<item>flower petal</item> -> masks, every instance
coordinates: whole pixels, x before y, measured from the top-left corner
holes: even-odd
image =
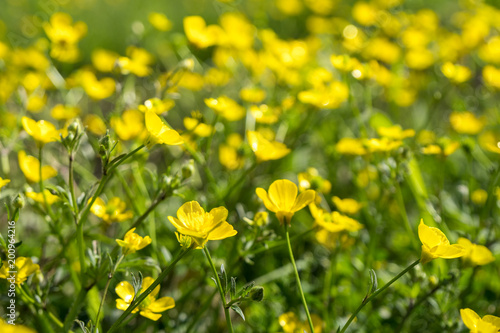
[[[262,200],[267,209],[271,211],[276,213],[279,210],[277,206],[273,203],[269,197],[267,192],[262,188],[257,188],[256,191],[257,196]]]
[[[143,310],[140,313],[141,316],[145,317],[154,321],[157,321],[163,315],[159,314],[156,314],[147,309]]]
[[[213,218],[213,224],[216,225],[220,223],[225,221],[228,215],[228,210],[224,207],[220,206],[222,207],[213,208],[210,212],[210,216],[211,214]]]
[[[175,307],[175,302],[173,298],[169,297],[163,297],[156,300],[150,304],[147,308],[149,310],[156,313],[160,313],[167,310],[172,308]]]
[[[292,212],[296,212],[302,209],[307,205],[313,202],[315,198],[316,194],[314,190],[307,190],[299,195],[296,199],[292,208]]]
[[[235,231],[232,225],[226,222],[223,222],[220,226],[216,228],[211,232],[210,232],[208,236],[208,240],[219,240],[231,237],[237,234],[237,233],[236,229]]]
[[[435,252],[435,255],[440,258],[449,259],[457,258],[462,256],[466,254],[466,253],[465,249],[461,246],[457,244],[452,244],[454,245],[444,245],[438,246]]]
[[[477,322],[481,319],[477,313],[472,310],[468,308],[464,309],[460,310],[461,317],[466,327],[472,330],[476,328]]]
[[[447,238],[443,232],[439,229],[427,226],[423,221],[423,219],[421,219],[418,229],[418,233],[420,241],[425,245],[430,248],[434,248],[435,246],[442,245],[448,245],[450,244]]]
[[[133,286],[128,282],[126,281],[122,281],[115,287],[115,291],[119,297],[125,301],[126,303],[130,303],[133,298],[135,294]]]
[[[298,190],[296,185],[292,182],[285,179],[280,179],[282,180],[277,180],[271,184],[269,188],[268,195],[272,202],[278,207],[279,211],[291,212],[295,202],[297,195]]]

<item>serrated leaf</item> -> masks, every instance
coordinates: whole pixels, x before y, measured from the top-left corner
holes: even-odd
[[[236,305],[232,305],[231,308],[234,311],[241,316],[244,321],[245,321],[245,317],[243,313],[243,312],[240,307]]]

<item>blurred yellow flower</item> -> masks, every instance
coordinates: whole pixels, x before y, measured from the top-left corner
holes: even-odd
[[[140,136],[144,133],[144,115],[140,111],[134,110],[125,110],[121,116],[122,117],[115,116],[110,119],[110,125],[115,131],[117,135],[120,139],[125,141],[129,140],[134,139]]]
[[[15,268],[11,268],[9,263],[6,261],[4,261],[2,267],[0,267],[0,279],[8,279],[11,275],[10,271],[18,271],[15,275],[15,282],[18,286],[25,282],[30,275],[36,272],[40,269],[39,265],[32,262],[31,258],[21,257],[17,257],[15,261]]]
[[[96,78],[95,74],[85,69],[80,75],[80,81],[83,88],[87,95],[91,98],[95,100],[99,100],[107,98],[111,96],[115,91],[115,82],[112,78],[106,77],[99,80]]]
[[[279,159],[289,154],[291,150],[286,147],[286,145],[280,142],[267,140],[263,135],[258,132],[254,131],[247,131],[247,138],[250,146],[257,158],[257,161],[260,162]]]
[[[268,193],[264,188],[257,188],[256,193],[263,202],[267,209],[275,213],[281,224],[290,223],[292,218],[295,213],[314,201],[316,194],[314,190],[307,190],[301,193],[297,197],[298,191],[297,186],[292,182],[285,179],[275,181],[270,185]]]
[[[133,313],[140,311],[140,315],[149,319],[156,321],[162,317],[160,313],[175,307],[175,302],[173,298],[169,297],[162,297],[158,299],[156,298],[160,290],[160,286],[157,286],[147,297],[144,301],[139,304],[132,312]],[[128,309],[133,300],[137,298],[133,287],[128,281],[122,281],[115,287],[115,291],[120,298],[116,300],[116,308],[124,311]],[[137,297],[146,290],[155,280],[151,277],[145,277],[142,282],[142,286]]]
[[[490,65],[488,65],[484,67],[482,72],[485,83],[490,86],[497,89],[500,89],[500,69]]]
[[[119,197],[114,197],[109,200],[107,204],[104,201],[104,200],[98,197],[94,202],[90,209],[93,214],[102,219],[105,223],[121,222],[129,219],[133,217],[133,213],[130,211],[125,211],[126,207],[126,203],[122,201]]]
[[[149,52],[144,49],[133,46],[129,46],[126,51],[127,57],[119,57],[117,60],[117,65],[121,70],[122,74],[127,74],[131,73],[137,76],[141,77],[148,76],[152,71],[151,67],[149,67],[154,61],[153,56]]]
[[[471,333],[497,333],[500,329],[500,317],[493,316],[491,315],[487,315],[482,318],[474,311],[468,308],[460,309],[460,314],[463,321],[466,327],[469,328]]]
[[[250,112],[255,119],[256,123],[268,124],[272,124],[276,123],[279,119],[279,112],[278,108],[269,107],[268,105],[262,104],[258,106],[256,105],[252,105],[249,109]]]
[[[363,204],[362,204],[357,201],[353,199],[349,198],[342,199],[336,196],[332,197],[332,201],[340,212],[347,214],[352,215],[356,214],[363,206]]]
[[[417,48],[415,49],[411,49],[406,53],[405,57],[406,63],[410,69],[423,70],[431,66],[435,61],[433,53],[427,49],[423,48]]]
[[[409,129],[403,130],[401,126],[399,125],[393,125],[395,126],[385,127],[379,127],[377,128],[377,132],[380,136],[395,140],[400,140],[411,137],[415,136],[415,132],[413,129]]]
[[[242,168],[244,165],[244,160],[242,150],[243,138],[237,133],[231,133],[227,138],[225,143],[219,144],[219,160],[222,165],[229,170],[234,170]]]
[[[43,204],[47,203],[47,205],[51,205],[60,200],[58,199],[61,199],[57,196],[52,194],[49,190],[45,189],[44,188],[43,193],[39,193],[31,191],[26,192],[26,197],[30,198],[36,202]]]
[[[22,117],[22,124],[25,131],[37,141],[37,143],[42,145],[50,142],[57,141],[59,138],[60,131],[57,130],[53,124],[45,120],[41,120],[37,122],[30,118],[26,117]]]
[[[143,112],[152,111],[158,115],[168,111],[172,109],[175,105],[175,101],[171,99],[168,99],[162,100],[158,98],[152,98],[145,101],[144,104],[139,106],[138,109]]]
[[[185,117],[183,120],[184,125],[187,130],[192,132],[198,136],[203,137],[208,137],[213,134],[214,130],[214,128],[210,125],[203,123],[197,118]]]
[[[2,179],[0,176],[0,189],[7,185],[9,182],[10,184],[10,179]]]
[[[94,114],[90,114],[85,117],[83,124],[87,127],[90,132],[96,135],[100,136],[106,134],[106,125],[103,120],[103,119],[98,116]]]
[[[54,119],[61,120],[68,120],[72,119],[76,117],[80,114],[81,109],[75,106],[69,106],[61,104],[56,104],[51,110],[51,115]]]
[[[491,251],[486,247],[482,245],[478,245],[473,243],[469,240],[465,238],[461,237],[457,240],[457,244],[461,245],[465,250],[465,254],[462,258],[464,261],[474,266],[485,265],[495,261],[495,259]]]
[[[488,195],[488,194],[485,190],[481,189],[476,189],[478,190],[474,190],[471,194],[471,201],[475,204],[480,206],[485,204],[484,203],[486,202]]]
[[[93,65],[98,71],[103,72],[112,72],[117,64],[116,63],[119,57],[117,53],[107,50],[103,49],[96,49],[92,51],[91,60]]]
[[[36,331],[32,329],[22,325],[16,323],[15,325],[5,322],[3,318],[0,318],[0,331],[3,333],[36,333]]]
[[[152,26],[156,29],[160,31],[169,31],[172,27],[172,22],[162,13],[155,12],[151,12],[148,16],[148,20]]]
[[[204,19],[200,16],[186,16],[183,20],[184,31],[189,42],[193,44],[199,48],[205,48],[213,45],[217,43],[223,34],[223,29],[216,25],[211,25],[207,26]]]
[[[224,95],[221,95],[217,99],[209,98],[204,100],[206,105],[210,108],[216,113],[220,115],[226,119],[230,121],[236,121],[242,119],[246,114],[246,110],[234,100]]]
[[[250,225],[254,225],[258,227],[261,227],[269,223],[269,213],[267,212],[262,211],[255,213],[253,220],[247,220],[247,221]]]
[[[444,137],[439,139],[438,144],[430,144],[425,147],[421,148],[422,153],[426,155],[441,155],[445,157],[449,156],[453,153],[460,147],[460,143],[457,141],[452,140]]]
[[[485,121],[484,117],[478,118],[472,113],[467,111],[465,112],[452,112],[449,119],[452,127],[456,132],[463,134],[468,134],[473,135],[478,133],[482,130],[485,125]]]
[[[362,140],[361,140],[357,138],[343,138],[339,140],[335,146],[336,151],[341,154],[350,155],[359,155],[361,156],[367,154],[367,151],[363,144]]]
[[[375,7],[373,3],[370,3],[359,1],[355,3],[352,9],[352,15],[355,20],[359,23],[364,26],[369,26],[373,25],[377,22],[377,18],[378,8]]]
[[[83,22],[76,22],[73,26],[73,21],[70,15],[58,12],[52,15],[49,22],[43,23],[43,28],[48,38],[50,39],[52,43],[50,56],[62,62],[74,63],[78,60],[80,54],[77,45],[79,41],[87,32],[87,25]]]
[[[25,151],[19,151],[18,156],[19,167],[25,176],[28,181],[31,182],[36,183],[40,181],[40,162],[35,156],[26,155]],[[41,171],[42,181],[53,177],[57,175],[57,171],[51,166],[47,165],[48,166],[43,166]]]
[[[493,153],[500,154],[500,135],[492,131],[487,131],[485,132],[479,136],[479,143],[482,147],[488,151]]]
[[[324,194],[329,193],[331,189],[331,183],[327,180],[321,177],[317,169],[313,168],[308,168],[306,172],[299,173],[297,177],[298,179],[299,191],[302,192],[306,190],[311,189]],[[317,199],[321,199],[318,196]]]
[[[198,202],[194,201],[190,201],[183,204],[177,211],[177,218],[169,215],[168,219],[180,234],[191,237],[194,244],[199,248],[203,248],[208,240],[221,240],[236,235],[237,231],[226,220],[228,213],[227,209],[221,206],[213,209],[209,212],[205,212]]]
[[[424,264],[434,259],[438,258],[451,259],[461,257],[465,255],[466,251],[463,246],[456,244],[450,245],[449,241],[442,231],[436,228],[427,226],[422,219],[420,222],[418,229],[418,234],[419,238],[422,243],[421,263]]]
[[[27,101],[26,108],[29,111],[33,113],[40,113],[47,102],[47,95],[42,91],[38,92],[35,92],[29,96]]]
[[[131,254],[135,252],[144,248],[152,242],[151,238],[148,236],[142,237],[135,233],[134,232],[136,228],[131,228],[125,235],[123,240],[117,239],[115,240],[122,249],[123,255]]]
[[[402,141],[398,140],[392,140],[385,137],[384,137],[380,139],[376,138],[367,139],[363,141],[365,145],[371,153],[372,152],[388,152],[396,149],[400,147],[403,143]]]
[[[315,220],[315,223],[324,229],[331,233],[338,233],[344,231],[357,231],[363,228],[364,226],[356,220],[344,215],[343,215],[336,211],[330,213],[318,207],[314,203],[310,203],[309,207],[311,214]]]
[[[462,83],[470,79],[471,75],[471,72],[469,68],[456,64],[454,64],[450,62],[447,62],[441,66],[441,70],[445,77],[446,77],[455,83]]]
[[[266,93],[263,89],[255,87],[252,87],[248,88],[244,88],[240,90],[240,95],[241,99],[247,102],[252,103],[258,103],[262,102],[265,98],[266,97]]]
[[[155,144],[179,145],[183,143],[183,139],[181,137],[178,132],[170,128],[170,127],[163,123],[159,116],[149,110],[145,114],[145,120],[146,128],[150,135],[149,141],[147,145],[149,149]]]
[[[309,332],[310,328],[307,320],[301,322],[294,312],[288,312],[278,316],[279,323],[282,328],[284,333],[300,333]],[[313,325],[315,333],[321,333],[323,326],[323,322],[319,316],[315,314],[311,314],[311,318]]]

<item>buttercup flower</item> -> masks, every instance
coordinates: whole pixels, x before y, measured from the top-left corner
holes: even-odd
[[[119,117],[112,117],[110,121],[110,125],[115,131],[119,138],[124,141],[133,139],[138,137],[144,133],[144,120],[143,115],[140,111],[134,110],[127,110]]]
[[[59,137],[59,132],[52,123],[48,122],[50,121],[41,120],[37,122],[30,118],[26,117],[22,117],[22,124],[25,131],[36,140],[39,144],[43,145],[50,142],[57,141]]]
[[[97,198],[94,202],[90,210],[93,214],[100,218],[107,223],[120,222],[124,221],[133,217],[133,213],[130,211],[125,211],[126,205],[119,197],[114,197],[109,200],[107,204],[101,198]]]
[[[224,95],[222,95],[216,99],[212,98],[205,99],[205,104],[215,112],[223,117],[229,121],[236,121],[241,119],[246,115],[246,110],[234,100]]]
[[[350,198],[342,199],[336,196],[335,195],[332,199],[333,204],[334,203],[338,210],[346,214],[353,215],[357,213],[363,206],[362,204],[355,200]]]
[[[23,150],[18,153],[18,159],[20,168],[23,173],[29,182],[36,183],[40,181],[40,161],[35,157],[27,155]],[[57,171],[51,166],[43,166],[41,171],[42,181],[53,177],[57,175]]]
[[[315,191],[311,190],[306,190],[297,196],[298,192],[297,186],[289,180],[284,179],[275,181],[270,185],[268,193],[262,188],[257,188],[256,193],[263,201],[267,209],[275,213],[281,224],[286,223],[284,222],[290,223],[294,213],[300,210],[315,200]]]
[[[156,321],[162,316],[160,313],[175,307],[175,302],[173,298],[169,297],[162,297],[156,300],[156,297],[160,290],[160,286],[157,286],[138,307],[136,307],[131,313],[135,313],[140,310],[140,315],[152,320]],[[135,294],[133,286],[128,281],[122,281],[116,286],[115,291],[120,298],[115,300],[117,309],[125,311],[134,299]],[[143,280],[142,287],[139,293],[139,295],[145,291],[155,280],[151,277],[145,277]]]
[[[474,266],[479,265],[485,265],[494,261],[496,261],[491,251],[485,246],[479,245],[473,243],[469,240],[462,237],[458,239],[457,244],[461,245],[465,249],[465,253],[466,252],[462,258],[464,261],[469,263]]]
[[[145,122],[147,130],[150,135],[150,139],[148,145],[149,148],[155,144],[179,145],[184,142],[178,132],[172,129],[168,126],[162,122],[158,115],[153,112],[149,110],[145,112]]]
[[[10,184],[10,179],[2,179],[0,176],[0,189],[7,185],[9,182]]]
[[[226,220],[228,213],[227,209],[223,207],[218,207],[213,209],[209,212],[205,212],[198,202],[194,201],[186,202],[177,210],[177,218],[170,216],[168,218],[172,225],[176,228],[178,233],[186,236],[190,236],[198,248],[203,248],[205,244],[208,240],[221,240],[236,235],[237,232]]]
[[[279,321],[280,325],[285,333],[297,333],[308,332],[310,329],[307,320],[302,322],[297,317],[295,313],[291,312],[287,312],[279,316]],[[323,322],[320,317],[315,314],[312,314],[311,317],[313,324],[314,329],[316,333],[322,333]]]
[[[319,208],[314,204],[310,204],[309,206],[311,214],[314,218],[316,223],[322,228],[326,230],[331,233],[338,233],[344,231],[357,231],[363,228],[363,225],[354,219],[347,216],[343,215],[336,211],[329,213],[324,210]]]
[[[450,245],[449,241],[442,231],[436,228],[427,226],[422,219],[420,222],[418,229],[418,234],[419,238],[422,243],[421,263],[424,264],[434,259],[438,258],[451,259],[461,257],[465,255],[466,251],[463,246],[456,244]]]
[[[115,239],[119,246],[121,246],[124,255],[135,253],[137,251],[142,249],[151,243],[152,239],[148,236],[142,237],[135,233],[134,232],[136,228],[131,228],[125,235],[123,240]]]
[[[500,317],[493,316],[491,315],[487,315],[482,318],[474,311],[468,308],[464,309],[460,309],[460,314],[463,321],[466,327],[469,328],[471,333],[496,333],[500,331]]]
[[[36,272],[40,269],[39,265],[32,262],[31,258],[21,257],[17,257],[15,264],[15,269],[10,269],[8,261],[4,261],[2,266],[0,269],[0,278],[6,279],[12,275],[8,271],[18,271],[15,275],[15,283],[19,285],[25,282],[30,275]]]
[[[468,134],[473,135],[479,133],[485,125],[485,121],[483,117],[479,118],[474,115],[473,113],[469,112],[453,112],[450,116],[449,120],[452,127],[456,132],[463,134]]]
[[[45,189],[44,188],[43,193],[39,193],[31,191],[26,192],[26,197],[30,198],[36,202],[44,204],[46,199],[46,201],[47,205],[51,205],[56,202],[60,199],[58,196],[52,194],[49,190]]]
[[[162,13],[155,12],[151,12],[148,16],[148,20],[153,27],[160,31],[167,31],[171,29],[172,27],[172,22]]]
[[[259,162],[270,160],[274,160],[279,159],[289,154],[291,150],[284,144],[280,142],[267,140],[263,135],[258,132],[254,131],[247,131],[247,135],[248,141],[257,158]]]

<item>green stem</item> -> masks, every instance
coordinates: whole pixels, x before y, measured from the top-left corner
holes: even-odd
[[[221,299],[222,302],[226,320],[228,328],[231,333],[234,332],[229,312],[229,310],[226,306],[226,299],[217,271],[209,252],[208,248],[205,245],[204,250],[205,254],[207,258],[215,276],[217,286]]]
[[[72,198],[72,202],[75,219],[78,215],[78,207],[75,194],[74,183],[74,176],[73,169],[74,157],[73,153],[69,153],[69,185],[70,193]]]
[[[42,170],[43,150],[43,145],[40,145],[39,150],[39,183],[40,191],[42,195],[44,202],[45,209],[46,209],[48,214],[52,219],[52,215],[53,216],[51,207],[48,205],[46,195],[44,191],[44,187],[42,174]]]
[[[311,331],[310,333],[314,333],[314,327],[312,321],[307,304],[304,293],[302,288],[300,279],[299,275],[293,254],[288,230],[288,219],[285,219],[284,224],[285,228],[285,232],[288,249],[289,254],[290,258],[294,271],[297,285],[298,285],[299,291],[303,305],[308,321]]]
[[[240,183],[244,181],[251,172],[257,167],[258,163],[255,161],[248,169],[243,172],[237,180],[226,189],[226,192],[222,198],[222,202],[225,202],[227,198],[228,198],[235,188],[237,188]]]
[[[115,331],[120,327],[121,327],[123,322],[129,314],[145,300],[149,295],[166,277],[173,269],[178,261],[192,249],[186,249],[188,250],[181,249],[181,250],[173,261],[169,265],[168,267],[164,269],[155,281],[142,293],[141,293],[117,320],[111,327],[108,331],[108,333],[111,333]]]
[[[78,312],[83,305],[87,291],[87,290],[82,284],[82,287],[76,297],[68,313],[65,318],[64,323],[64,327],[63,331],[68,332],[71,328],[73,324],[74,320],[77,316]]]
[[[360,305],[350,317],[340,332],[340,333],[344,333],[352,322],[356,317],[358,313],[362,310],[364,306],[371,302],[375,297],[384,291],[395,282],[418,264],[420,263],[420,259],[418,259],[406,268],[390,281],[381,288],[376,291],[370,296],[369,297],[364,299],[362,303]]]
[[[396,198],[401,212],[401,216],[405,222],[405,224],[407,231],[410,235],[415,241],[415,235],[408,217],[403,196],[399,183],[396,179],[394,182],[396,190]]]

